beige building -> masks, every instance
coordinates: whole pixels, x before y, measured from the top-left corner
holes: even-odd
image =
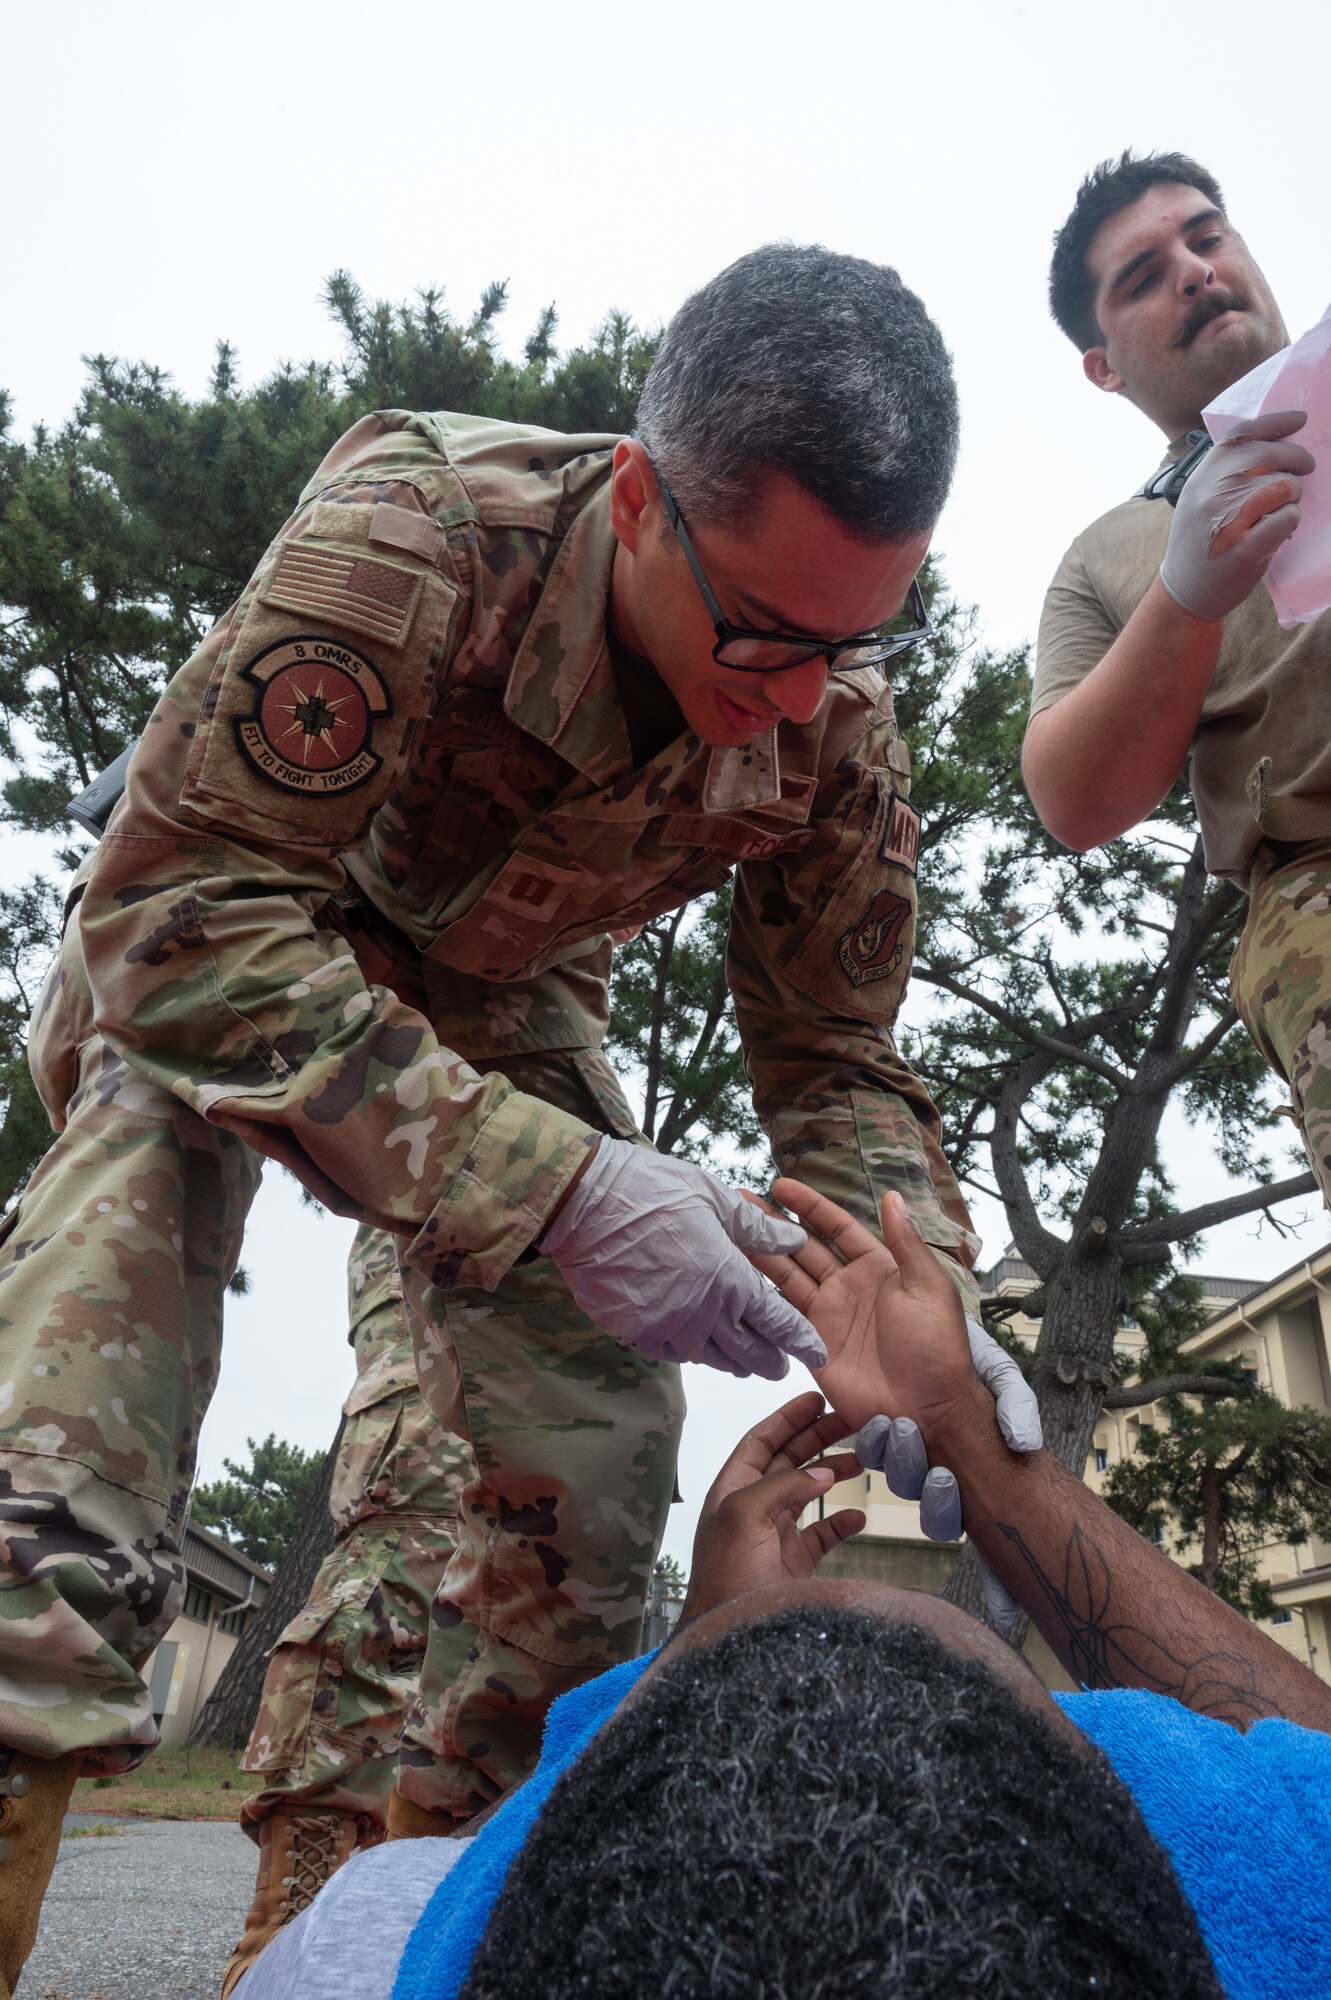
[[[1203,1369],[1208,1358],[1240,1359],[1255,1381],[1291,1407],[1307,1405],[1331,1415],[1331,1243],[1272,1280],[1253,1286],[1251,1280],[1196,1274],[1210,1321],[1183,1345],[1188,1366]],[[957,1556],[957,1544],[933,1544],[920,1533],[917,1508],[892,1496],[881,1473],[863,1474],[840,1484],[818,1503],[819,1512],[854,1506],[868,1515],[865,1531],[825,1560],[821,1573],[855,1575],[931,1591],[941,1589]],[[1331,1680],[1331,1545],[1315,1539],[1298,1550],[1280,1542],[1263,1550],[1260,1567],[1280,1607],[1262,1629],[1313,1667],[1323,1679]],[[1101,1413],[1084,1476],[1098,1491],[1110,1466],[1133,1451],[1143,1429],[1170,1420],[1162,1404]],[[1022,1259],[1010,1253],[977,1276],[985,1300],[1015,1301],[1037,1288],[1037,1275]],[[1074,1684],[1034,1632],[1026,1650],[1049,1687],[1066,1690]],[[1022,1339],[1033,1345],[1040,1323],[1017,1310],[1008,1322]],[[1141,1349],[1144,1336],[1126,1319],[1115,1343],[1125,1353]]]
[[[270,1589],[270,1574],[212,1531],[191,1522],[186,1525],[182,1548],[188,1581],[182,1611],[144,1669],[164,1747],[184,1744],[196,1717],[216,1683],[250,1617]]]

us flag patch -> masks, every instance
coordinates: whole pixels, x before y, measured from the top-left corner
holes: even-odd
[[[893,791],[890,796],[887,826],[880,849],[880,856],[883,861],[902,867],[914,876],[917,870],[920,843],[921,821],[919,813],[904,797]]]
[[[376,639],[396,649],[406,640],[425,578],[352,550],[326,550],[298,540],[285,544],[273,576],[259,594],[264,604],[315,618]]]

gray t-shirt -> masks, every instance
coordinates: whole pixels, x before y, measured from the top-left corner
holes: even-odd
[[[1327,719],[1327,683],[1331,662],[1331,613],[1286,633],[1279,627],[1268,591],[1261,585],[1226,619],[1218,662],[1203,706],[1192,748],[1191,785],[1210,871],[1244,881],[1254,849],[1264,836],[1286,843],[1331,836],[1331,732]],[[1048,709],[1080,682],[1105,656],[1159,570],[1173,515],[1165,499],[1131,498],[1095,522],[1072,543],[1048,589],[1039,631],[1031,713]],[[1165,463],[1178,457],[1186,439],[1171,443]],[[1142,715],[1139,729],[1150,731],[1150,715]]]
[[[436,1838],[394,1841],[356,1854],[330,1878],[311,1905],[277,1934],[237,1985],[236,2000],[346,2000],[390,2000],[406,1942],[438,1886],[469,1847],[468,1839]]]

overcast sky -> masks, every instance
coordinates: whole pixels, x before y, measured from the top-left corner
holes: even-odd
[[[0,131],[0,183],[6,188],[0,384],[13,392],[20,427],[67,415],[84,378],[80,356],[101,350],[165,367],[188,394],[203,390],[218,338],[230,339],[249,382],[284,359],[335,358],[339,343],[318,301],[325,276],[345,266],[368,294],[400,302],[431,282],[465,315],[492,278],[510,282],[503,341],[515,351],[551,300],[566,344],[583,339],[612,305],[651,325],[732,257],[770,237],[816,240],[897,266],[935,314],[956,357],[965,425],[957,483],[936,542],[957,592],[980,607],[987,637],[1004,645],[1032,637],[1046,581],[1071,535],[1138,485],[1160,453],[1156,434],[1135,410],[1092,392],[1043,305],[1049,241],[1088,166],[1125,145],[1184,149],[1211,166],[1297,334],[1322,314],[1331,291],[1326,223],[1327,149],[1320,91],[1331,54],[1331,9],[1313,4],[1000,4],[681,4],[649,10],[581,1],[496,7],[242,0],[220,11],[140,0],[131,8],[58,0],[5,13],[7,99]],[[274,1169],[245,1251],[255,1290],[231,1310],[223,1382],[203,1436],[205,1474],[269,1427],[312,1448],[327,1441],[347,1382],[340,1267],[349,1226],[303,1209]],[[686,1559],[695,1506],[727,1443],[779,1394],[693,1371],[693,1416],[669,1546]],[[1304,1202],[1308,1222],[1293,1242],[1235,1224],[1205,1241],[1204,1267],[1254,1277],[1278,1270],[1327,1240],[1326,1217]],[[1169,1153],[1185,1201],[1225,1190],[1203,1144],[1174,1118]],[[1004,1248],[1002,1211],[979,1204],[987,1261]],[[5,874],[23,872],[14,842]]]

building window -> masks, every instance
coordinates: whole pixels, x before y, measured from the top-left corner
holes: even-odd
[[[1107,1471],[1109,1462],[1108,1449],[1096,1446],[1094,1450],[1095,1471],[1102,1474]]]
[[[197,1583],[190,1583],[187,1588],[182,1614],[185,1617],[207,1625],[210,1620],[212,1609],[212,1594]]]
[[[1164,1543],[1164,1530],[1162,1522],[1152,1520],[1149,1524],[1147,1530],[1147,1537],[1154,1544],[1158,1546]]]
[[[1292,1622],[1292,1613],[1288,1608],[1280,1607],[1271,1616],[1269,1622],[1273,1625],[1284,1625]]]
[[[246,1623],[249,1606],[242,1604],[221,1615],[217,1621],[217,1631],[233,1636],[239,1636],[243,1631]]]

